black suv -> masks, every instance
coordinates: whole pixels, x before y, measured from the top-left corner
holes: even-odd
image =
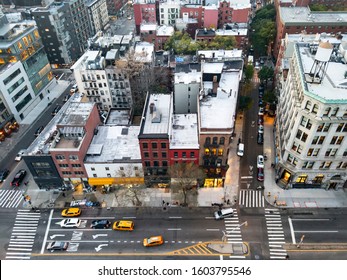
[[[93,220],[90,227],[94,229],[102,229],[109,228],[111,226],[111,222],[108,220]]]
[[[263,144],[263,133],[258,133],[257,138],[257,143],[259,144]]]
[[[9,173],[9,170],[7,169],[3,169],[5,170],[1,170],[0,173],[0,183],[4,181],[7,177]]]
[[[19,170],[13,179],[11,183],[11,186],[19,186],[25,177],[27,172],[25,171],[27,170],[21,169],[23,170]]]

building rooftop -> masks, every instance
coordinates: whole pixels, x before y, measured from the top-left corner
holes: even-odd
[[[68,104],[67,108],[64,111],[58,123],[58,125],[65,126],[63,125],[76,126],[84,126],[92,111],[95,105],[95,103],[89,102],[84,103],[78,102],[73,102],[69,104]]]
[[[135,52],[134,56],[136,57],[136,60],[141,61],[145,63],[151,63],[152,61],[154,50],[154,45],[150,43],[146,42],[140,42],[136,44],[135,48]]]
[[[88,150],[84,161],[87,163],[95,163],[118,162],[123,162],[124,160],[136,162],[141,162],[141,154],[139,145],[138,140],[138,135],[140,130],[140,126],[98,126],[98,134],[94,136]]]
[[[14,23],[10,23],[0,26],[0,37],[2,38],[0,41],[0,48],[2,49],[10,47],[14,42],[18,40],[24,36],[28,33],[34,31],[32,30],[37,29],[35,21],[22,21],[24,22]]]
[[[175,84],[180,83],[188,84],[193,83],[201,83],[202,79],[202,73],[200,72],[192,71],[192,72],[185,73],[187,72],[179,72],[175,73],[174,78],[174,82]]]
[[[219,36],[246,36],[248,33],[248,29],[246,28],[240,28],[236,29],[217,29],[215,33]]]
[[[197,114],[175,114],[172,118],[172,126],[170,138],[170,149],[199,149],[199,142],[197,122]]]
[[[93,70],[97,70],[104,69],[105,67],[105,58],[101,55],[101,51],[97,50],[88,50],[80,57],[74,65],[72,65],[70,69],[74,70],[75,69],[88,70],[86,69]]]
[[[131,123],[131,114],[130,109],[119,109],[111,108],[109,111],[105,124],[106,125],[130,125]]]
[[[157,24],[155,23],[141,23],[140,28],[141,33],[143,31],[155,31],[157,28]]]
[[[316,24],[314,23],[321,24],[326,23],[333,24],[339,26],[347,24],[347,12],[313,12],[307,7],[279,7],[280,16],[283,23],[288,24],[288,25],[293,24],[297,25],[301,23],[308,24]]]
[[[142,129],[141,134],[152,134],[156,135],[160,134],[164,134],[168,135],[169,131],[170,121],[170,116],[172,113],[172,98],[171,94],[150,94],[148,102],[146,102],[146,108],[144,108],[144,115],[141,124]]]
[[[163,26],[158,26],[157,29],[157,36],[171,36],[173,35],[175,31],[174,32],[174,27],[172,26],[161,25]]]
[[[204,50],[198,51],[198,55],[201,56],[202,54],[205,58],[206,59],[211,59],[230,60],[240,60],[242,57],[242,50],[234,49],[232,50]]]
[[[315,83],[309,83],[305,81],[304,74],[310,73],[314,62],[315,55],[310,53],[310,49],[307,44],[301,43],[296,43],[296,52],[298,56],[301,66],[301,73],[303,78],[304,84],[307,89],[307,93],[313,97],[318,99],[322,102],[337,103],[347,103],[347,79],[345,76],[347,69],[347,64],[340,62],[329,61],[326,71],[326,74],[322,80],[321,84]]]
[[[65,111],[71,106],[75,109],[75,104],[89,104],[86,103],[79,103],[83,96],[79,93],[75,93],[62,107],[60,110],[45,127],[43,131],[39,135],[31,144],[27,149],[27,152],[29,155],[48,154],[51,147],[55,145],[54,140],[58,133],[57,125],[60,124],[65,117]],[[88,103],[91,104],[95,104],[93,103]]]
[[[216,97],[206,96],[200,100],[200,129],[233,129],[235,119],[239,85],[241,71],[237,70],[232,71],[224,72],[222,73],[218,88]],[[205,93],[213,89],[213,82],[203,82],[203,85]]]

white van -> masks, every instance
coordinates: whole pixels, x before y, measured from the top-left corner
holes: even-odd
[[[232,208],[228,208],[226,209],[222,209],[218,211],[217,210],[214,214],[214,216],[216,220],[223,219],[227,217],[232,217],[234,213],[233,214],[233,210]]]
[[[238,144],[237,153],[238,156],[243,156],[244,154],[244,144],[243,143],[240,143]]]

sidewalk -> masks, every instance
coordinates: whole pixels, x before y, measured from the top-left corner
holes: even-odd
[[[271,165],[274,160],[274,140],[273,128],[274,118],[265,116],[264,121],[264,153],[269,158],[265,163],[264,197],[266,201],[274,207],[283,208],[328,208],[347,207],[347,193],[342,190],[335,191],[331,190],[327,191],[323,189],[291,189],[285,190],[279,187],[275,182],[275,170]],[[74,192],[70,191],[65,193],[65,197],[59,192],[40,190],[31,179],[28,192],[32,199],[34,206],[44,207],[51,200],[56,201],[56,207],[66,207],[66,202],[70,202],[74,199],[86,199],[94,202],[97,201],[103,204],[104,207],[133,207],[137,206],[135,197],[126,189],[122,189],[105,194],[98,190],[92,193]],[[188,196],[188,203],[190,207],[211,207],[212,203],[224,203],[229,200],[231,206],[235,207],[235,202],[238,202],[239,182],[239,170],[240,158],[236,155],[237,143],[237,137],[235,137],[229,146],[229,158],[228,162],[229,168],[226,175],[225,184],[225,188],[202,188],[198,190],[198,196]],[[178,206],[177,201],[182,202],[182,197],[178,197],[180,194],[172,194],[169,189],[148,188],[141,190],[139,196],[142,203],[140,207],[163,207],[163,201],[171,207]],[[238,135],[242,129],[244,119],[238,114],[235,125],[235,134]],[[274,205],[275,197],[278,202],[284,202],[285,206],[280,206]]]
[[[275,160],[275,147],[273,127],[274,127],[274,118],[266,116],[264,118],[264,154],[266,154],[269,160],[265,161],[264,175],[265,173],[264,187],[265,185],[264,195],[267,202],[274,206],[275,197],[278,202],[285,202],[286,206],[280,206],[280,208],[324,208],[347,207],[347,193],[343,190],[336,190],[338,191],[330,190],[328,191],[324,189],[290,189],[284,190],[275,183],[275,169],[271,165]]]

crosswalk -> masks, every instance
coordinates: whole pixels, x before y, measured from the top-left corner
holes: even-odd
[[[14,226],[12,232],[10,240],[6,253],[6,259],[22,259],[20,260],[30,259],[33,245],[34,245],[35,237],[41,213],[33,212],[27,209],[19,209],[17,213]]]
[[[241,231],[242,224],[240,223],[239,218],[237,213],[237,209],[233,209],[234,213],[233,217],[224,218],[225,228],[225,233],[226,241],[227,243],[238,244],[242,244],[243,242]],[[229,257],[232,258],[243,259],[246,257],[243,255],[233,255]]]
[[[241,189],[239,193],[239,205],[245,207],[265,207],[265,198],[262,190],[255,190]]]
[[[269,243],[270,259],[286,259],[287,253],[283,246],[285,244],[285,240],[283,228],[282,223],[281,216],[279,212],[279,209],[274,209],[266,208],[265,211],[265,217]]]
[[[21,191],[17,190],[0,190],[0,207],[5,208],[17,208],[23,201],[23,194]]]

